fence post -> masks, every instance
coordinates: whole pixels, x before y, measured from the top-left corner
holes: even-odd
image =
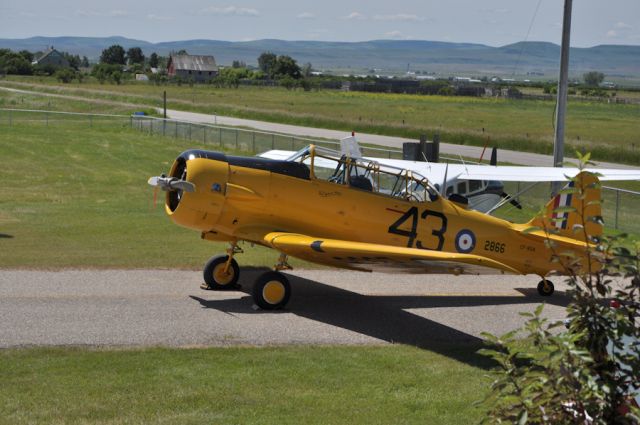
[[[236,129],[235,138],[235,146],[237,151],[239,148],[238,141],[239,135],[239,131],[240,130]]]
[[[130,116],[130,128],[133,128],[133,116]]]
[[[294,138],[292,135],[291,140],[291,150],[294,151],[295,151],[294,142]]]
[[[9,126],[12,126],[12,111],[9,111]]]
[[[89,115],[90,127],[94,126],[93,125],[93,116],[91,115]]]
[[[49,119],[49,114],[47,111],[45,115],[46,117],[46,127],[48,127]]]
[[[222,137],[222,129],[223,128],[219,127],[219,144],[221,148],[223,148]]]
[[[153,135],[153,122],[155,121],[151,120],[150,121],[150,135]]]
[[[252,153],[256,154],[255,137],[255,131],[253,131],[252,134]]]
[[[206,128],[208,127],[204,126],[202,127],[203,129],[203,144],[206,144]]]
[[[190,122],[189,124],[189,140],[191,140],[192,132],[192,126]]]
[[[614,226],[615,230],[618,230],[618,221],[619,203],[619,199],[620,191],[618,190],[616,190],[616,200],[615,217],[615,221]]]
[[[175,125],[175,137],[173,137],[177,139],[178,135],[178,123],[176,120]]]
[[[275,134],[272,133],[272,150],[275,149]]]

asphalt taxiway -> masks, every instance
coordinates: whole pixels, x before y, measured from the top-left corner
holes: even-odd
[[[525,321],[518,312],[530,312],[543,301],[547,303],[543,315],[552,319],[563,319],[566,301],[564,280],[557,277],[554,297],[539,297],[535,288],[538,278],[534,276],[488,276],[396,275],[329,270],[301,270],[288,273],[294,293],[285,310],[265,311],[256,309],[249,294],[253,280],[264,270],[244,269],[240,280],[242,291],[206,291],[199,288],[202,278],[200,271],[162,270],[79,270],[45,271],[10,270],[0,272],[0,347],[68,345],[93,346],[206,346],[292,344],[375,344],[402,343],[435,350],[442,345],[480,342],[481,331],[500,334],[516,328]]]

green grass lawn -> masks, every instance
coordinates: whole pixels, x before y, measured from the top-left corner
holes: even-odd
[[[166,89],[170,108],[326,128],[418,138],[420,134],[426,133],[431,137],[436,130],[441,133],[443,142],[483,145],[489,137],[492,144],[505,148],[546,153],[552,153],[554,102],[545,101],[393,94],[381,94],[327,90],[308,92],[269,87],[241,87],[237,89],[222,89],[207,85],[158,87],[145,83],[128,83],[121,86],[88,82],[80,84],[61,85],[52,79],[29,77],[23,78],[14,77],[2,84],[52,92],[102,99],[139,103],[145,107],[161,106],[162,92]],[[640,105],[609,104],[600,102],[570,102],[568,108],[566,128],[567,155],[571,157],[576,149],[591,150],[598,159],[640,164]]]
[[[224,423],[263,424],[385,424],[400,423],[467,424],[479,422],[482,411],[473,405],[487,392],[490,381],[485,375],[488,361],[471,366],[442,355],[406,346],[366,347],[335,347],[289,346],[260,348],[154,349],[110,350],[67,348],[10,349],[0,351],[0,424],[58,424],[69,423],[114,424],[137,423],[198,424]],[[462,348],[468,355],[471,365],[477,356],[467,348]],[[451,348],[459,354],[460,348]]]
[[[105,267],[200,268],[211,255],[222,252],[225,245],[201,240],[199,233],[177,226],[171,222],[164,212],[162,191],[158,196],[158,205],[153,207],[153,189],[146,184],[148,177],[168,171],[174,158],[188,148],[217,148],[200,142],[150,136],[128,128],[128,121],[100,121],[89,127],[86,121],[53,122],[47,127],[39,120],[29,124],[0,125],[0,157],[4,159],[0,192],[0,267],[52,268],[79,267]],[[275,265],[276,254],[269,250],[245,245],[246,254],[237,257],[241,265]]]

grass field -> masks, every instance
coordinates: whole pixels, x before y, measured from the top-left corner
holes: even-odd
[[[54,79],[14,78],[1,84],[25,88],[113,101],[137,103],[146,107],[161,106],[162,91],[166,89],[170,108],[335,129],[393,135],[416,138],[424,132],[430,136],[439,131],[444,142],[483,145],[489,137],[492,144],[505,148],[546,153],[552,152],[554,103],[547,101],[524,101],[503,99],[382,94],[325,90],[316,92],[292,91],[280,88],[260,87],[241,87],[237,89],[221,89],[205,85],[159,87],[144,83],[129,83],[120,86],[89,83],[60,86]],[[571,156],[576,149],[592,151],[599,160],[640,164],[640,105],[609,104],[598,102],[569,102],[566,127],[567,155]]]
[[[487,361],[473,366],[427,351],[405,346],[369,347],[336,347],[291,346],[260,348],[156,349],[110,350],[65,348],[12,349],[0,351],[0,424],[122,424],[131,423],[186,424],[234,423],[253,424],[383,424],[400,423],[467,424],[479,422],[482,413],[473,403],[481,399],[488,389],[489,378],[485,377]],[[473,363],[476,356],[470,353],[469,358]]]
[[[198,233],[173,225],[164,212],[162,194],[160,194],[157,207],[153,208],[153,191],[145,182],[149,176],[167,172],[174,158],[188,148],[210,147],[199,143],[145,135],[128,128],[128,120],[121,122],[111,120],[89,127],[85,121],[46,125],[41,121],[2,127],[0,134],[0,157],[4,158],[3,167],[3,183],[0,190],[0,267],[54,268],[75,267],[138,267],[199,268],[212,255],[223,251],[224,245],[202,241]],[[263,248],[252,248],[246,245],[246,254],[237,258],[242,265],[272,265],[276,259],[275,253]]]

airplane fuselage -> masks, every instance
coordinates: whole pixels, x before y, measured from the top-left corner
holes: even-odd
[[[545,244],[545,237],[541,232],[523,233],[527,225],[512,223],[468,209],[464,206],[438,196],[435,200],[422,202],[410,201],[316,178],[305,171],[305,165],[257,158],[232,157],[222,154],[200,151],[190,151],[184,153],[173,166],[171,176],[184,178],[197,186],[194,193],[182,193],[177,200],[175,192],[167,194],[167,212],[177,224],[200,231],[206,240],[227,241],[244,240],[264,245],[263,236],[267,233],[277,231],[350,241],[455,253],[475,254],[504,263],[524,274],[534,273],[543,276],[554,270],[560,269],[559,264],[551,261],[553,253]],[[584,251],[585,243],[567,238],[547,236],[556,240],[556,253],[572,249],[579,255]]]

